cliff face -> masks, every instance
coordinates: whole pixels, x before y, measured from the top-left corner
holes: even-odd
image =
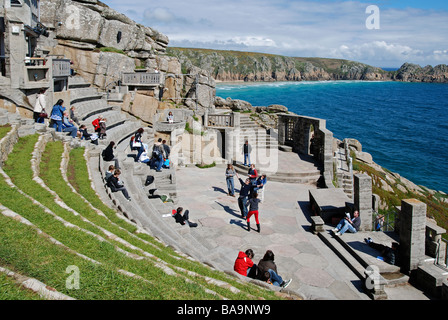
[[[122,72],[134,72],[135,68],[146,69],[151,72],[157,69],[166,75],[164,86],[166,90],[164,98],[179,104],[184,103],[190,108],[197,107],[193,100],[197,99],[199,106],[204,109],[212,107],[215,84],[214,79],[205,71],[191,65],[184,69],[186,75],[182,75],[181,63],[176,57],[168,56],[165,51],[169,41],[167,36],[149,27],[141,25],[97,0],[46,0],[41,2],[41,22],[48,28],[50,36],[46,38],[42,36],[39,40],[39,49],[50,54],[64,56],[72,61],[73,67],[80,76],[93,85],[103,90],[111,88],[121,77]],[[155,96],[153,104],[157,103]],[[182,102],[181,97],[187,98]]]
[[[397,81],[416,82],[423,82],[448,83],[448,66],[444,64],[438,65],[434,67],[430,66],[429,65],[423,68],[420,66],[415,64],[405,63],[399,70],[393,73],[392,78]]]
[[[219,51],[199,49],[173,48],[167,47],[167,54],[178,58],[184,66],[195,65],[210,72],[210,73],[217,81],[302,81],[325,80],[390,80],[389,73],[379,68],[372,67],[361,63],[345,60],[317,58],[297,58],[266,54],[229,51]]]
[[[391,81],[426,82],[448,82],[448,66],[443,64],[435,67],[427,66],[423,68],[414,64],[405,63],[398,71],[390,72],[358,62],[339,59],[313,58],[299,58],[257,53],[201,49],[179,48],[173,48],[167,47],[167,54],[179,59],[184,66],[195,65],[208,71],[217,81],[289,81],[344,80]]]

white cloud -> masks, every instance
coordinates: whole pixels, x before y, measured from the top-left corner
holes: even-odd
[[[168,22],[172,22],[176,19],[174,14],[169,10],[166,8],[162,8],[158,7],[153,9],[152,8],[148,9],[145,10],[143,14],[145,21],[152,22],[150,21],[157,22],[164,22],[164,23]]]
[[[342,1],[338,0],[316,1],[294,0],[247,0],[243,1],[193,0],[188,1],[172,0],[156,3],[152,1],[136,0],[129,2],[114,0],[105,0],[106,4],[121,12],[128,12],[135,21],[156,29],[169,37],[171,46],[184,46],[221,49],[254,51],[294,56],[312,56],[345,58],[380,66],[400,66],[404,61],[425,64],[447,63],[446,46],[448,42],[448,11],[414,9],[392,9],[379,3],[381,22],[379,30],[367,30],[365,22],[369,15],[365,12],[369,4],[358,1]]]
[[[233,42],[237,44],[241,44],[245,46],[252,47],[277,47],[277,46],[274,40],[268,38],[249,36],[245,36],[247,37],[237,37],[230,39]]]

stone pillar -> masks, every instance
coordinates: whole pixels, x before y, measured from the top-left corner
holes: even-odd
[[[354,177],[354,202],[355,210],[358,210],[361,218],[361,225],[360,230],[367,231],[372,231],[372,180],[370,176],[366,174],[355,174]]]
[[[416,269],[425,256],[425,245],[426,223],[426,204],[416,199],[407,199],[402,201],[401,205],[400,224],[400,243],[401,263],[402,271],[406,273]]]

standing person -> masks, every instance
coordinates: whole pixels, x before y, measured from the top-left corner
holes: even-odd
[[[154,159],[154,163],[157,172],[161,172],[161,170],[163,163],[164,156],[164,152],[162,144],[162,140],[160,137],[157,142],[154,144],[152,152],[152,156]]]
[[[46,102],[45,89],[41,89],[37,95],[33,114],[33,117],[36,123],[42,123],[44,122],[44,118],[40,117],[41,113],[45,113]]]
[[[260,202],[264,201],[264,193],[265,189],[264,186],[265,186],[267,182],[267,178],[266,174],[262,174],[261,177],[260,175],[256,181],[256,182],[254,190],[259,196]]]
[[[237,172],[236,175],[241,185],[240,191],[239,194],[238,203],[243,220],[247,217],[248,211],[247,205],[248,201],[248,199],[251,189],[250,181],[248,177],[244,182],[239,176]]]
[[[258,173],[255,167],[255,164],[251,164],[249,169],[248,171],[248,175],[252,186],[255,187],[258,176]]]
[[[166,140],[163,140],[162,143],[165,155],[165,159],[169,159],[170,151],[171,151],[169,146],[166,144]]]
[[[250,157],[251,149],[252,149],[248,142],[248,140],[246,140],[244,145],[243,146],[244,164],[244,166],[250,166],[251,164]]]
[[[263,258],[259,261],[258,266],[258,271],[259,279],[265,281],[270,281],[274,285],[279,286],[285,288],[291,283],[292,279],[286,280],[288,281],[283,281],[282,277],[278,274],[277,267],[274,261],[275,255],[271,250],[267,250]],[[267,280],[266,277],[268,276],[270,277]]]
[[[234,266],[234,271],[244,276],[246,276],[255,279],[257,275],[257,265],[253,263],[252,258],[253,260],[254,254],[254,253],[252,249],[248,249],[244,252],[240,251],[235,261]]]
[[[249,200],[249,212],[246,219],[247,223],[247,227],[249,232],[250,232],[250,217],[255,214],[255,218],[257,227],[257,232],[261,233],[260,232],[259,212],[258,210],[259,208],[259,204],[261,201],[257,198],[258,196],[257,192],[256,194],[255,192]]]
[[[116,192],[121,191],[126,199],[126,200],[131,201],[131,199],[126,188],[124,187],[122,182],[119,180],[119,176],[122,172],[118,169],[115,169],[114,173],[107,181],[107,186],[110,187],[110,188],[112,192]]]
[[[138,148],[138,152],[136,158],[135,157],[135,162],[138,162],[142,153],[145,151],[142,141],[142,137],[144,130],[143,128],[139,128],[135,134],[134,137],[133,144],[133,148]],[[139,146],[135,146],[136,143]]]
[[[59,99],[55,105],[53,107],[50,118],[53,122],[53,127],[57,132],[61,132],[62,130],[63,114],[65,110],[65,107],[63,107],[63,102],[65,102],[61,99]]]
[[[228,164],[225,172],[226,180],[228,191],[228,195],[231,196],[235,197],[234,192],[234,177],[236,173],[234,169],[232,164]]]
[[[356,233],[360,228],[361,223],[361,219],[359,216],[359,211],[355,210],[357,211],[354,211],[354,215],[353,219],[350,218],[348,213],[347,216],[340,220],[339,224],[332,231],[336,234],[334,235],[342,236],[347,230],[352,233]]]

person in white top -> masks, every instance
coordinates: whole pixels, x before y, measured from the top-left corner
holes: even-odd
[[[45,112],[46,100],[45,93],[45,89],[41,89],[38,94],[36,98],[36,101],[34,109],[33,117],[36,123],[42,123],[44,122],[44,118],[40,117],[41,113],[43,113]]]

